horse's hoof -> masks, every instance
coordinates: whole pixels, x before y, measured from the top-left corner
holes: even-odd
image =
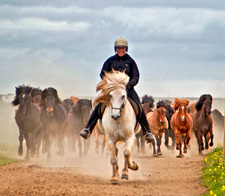
[[[129,169],[137,171],[135,170],[138,170],[138,166],[133,160],[133,164],[131,168],[131,166],[128,166]]]
[[[125,179],[128,180],[128,174],[124,174],[126,173],[122,174],[121,179]]]
[[[180,145],[176,145],[176,149],[179,150],[180,149]]]
[[[183,149],[183,153],[187,153],[187,152],[186,148],[184,151]]]
[[[158,157],[159,155],[155,153],[154,152],[153,157]]]
[[[160,152],[157,153],[159,157],[160,156],[163,154]]]
[[[185,156],[183,155],[179,155],[175,157],[179,158],[183,158]]]
[[[199,155],[203,155],[203,154],[200,150]]]
[[[114,177],[112,177],[111,182],[111,184],[115,184],[113,185],[118,184],[118,180],[116,176]]]
[[[211,142],[208,144],[212,147],[213,146],[213,142]]]

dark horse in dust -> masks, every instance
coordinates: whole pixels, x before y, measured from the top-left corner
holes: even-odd
[[[210,147],[208,146],[213,146],[213,137],[214,139],[213,130],[213,118],[211,112],[213,98],[212,97],[210,94],[205,94],[201,96],[200,97],[198,101],[191,104],[190,109],[190,114],[193,120],[193,126],[192,128],[194,132],[197,139],[198,144],[199,148],[199,154],[202,154],[202,150],[204,150],[204,146],[203,137],[205,138],[205,149],[207,149]],[[211,140],[209,144],[209,142],[210,138]]]
[[[34,156],[36,152],[36,135],[41,126],[40,117],[40,110],[31,100],[30,92],[32,88],[33,87],[22,85],[24,86],[20,86],[16,87],[16,94],[15,98],[12,102],[12,105],[15,106],[19,105],[18,109],[15,112],[15,120],[19,128],[19,142],[20,142],[18,150],[18,155],[21,156],[23,155],[23,139],[25,138],[26,142],[26,145],[27,149],[25,159],[29,160],[30,158],[30,153],[32,157],[33,156]]]
[[[170,104],[166,104],[166,117],[168,121],[168,129],[165,130],[165,141],[164,143],[168,150],[169,149],[174,150],[175,144],[175,135],[173,129],[171,127],[170,121],[174,113],[174,111],[173,106],[172,108]],[[172,141],[172,143],[170,146],[169,143],[169,137]]]
[[[60,155],[64,155],[64,146],[63,142],[64,138],[65,124],[68,113],[66,108],[62,103],[58,96],[57,90],[54,88],[50,87],[45,89],[42,92],[42,99],[43,105],[41,109],[41,121],[43,125],[43,130],[45,133],[45,137],[44,148],[46,153],[47,151],[47,160],[50,161],[51,159],[51,152],[50,154],[51,145],[54,139],[56,139],[57,145],[57,154]]]
[[[154,98],[152,96],[144,95],[142,98],[142,107],[145,113],[146,114],[150,112],[153,112],[154,104]],[[135,135],[137,143],[138,152],[146,153],[145,152],[145,138],[142,131],[139,132]]]
[[[75,151],[75,144],[76,140],[78,141],[79,153],[80,156],[84,155],[82,154],[87,154],[90,144],[90,138],[89,140],[85,140],[80,137],[79,133],[84,127],[88,121],[89,117],[90,117],[90,113],[92,109],[92,101],[88,99],[79,99],[75,105],[73,106],[68,115],[67,122],[67,135],[69,139],[69,143],[72,151]],[[82,153],[82,140],[83,142],[84,148]]]

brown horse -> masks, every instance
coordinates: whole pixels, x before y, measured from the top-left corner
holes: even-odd
[[[72,151],[74,151],[76,150],[75,145],[76,139],[78,142],[79,152],[79,156],[81,156],[84,154],[86,155],[88,151],[90,144],[90,138],[89,140],[85,140],[80,137],[79,134],[80,130],[82,130],[88,121],[89,117],[90,117],[90,113],[92,109],[92,101],[88,99],[79,99],[76,104],[72,107],[68,115],[66,127],[68,139],[69,139],[70,146]],[[82,140],[83,142],[84,148],[82,148]]]
[[[176,157],[182,157],[184,156],[182,152],[182,139],[184,143],[184,153],[187,153],[187,145],[189,145],[190,139],[191,138],[190,136],[191,130],[193,123],[191,116],[187,113],[187,108],[189,104],[189,100],[185,99],[178,99],[176,98],[174,102],[174,108],[175,112],[172,117],[170,123],[173,130],[175,134],[176,145],[176,149],[179,150],[179,155]]]
[[[213,146],[213,136],[214,138],[213,131],[213,118],[211,112],[213,98],[212,97],[210,94],[205,94],[201,96],[200,97],[197,103],[192,103],[190,107],[190,113],[193,120],[193,126],[192,128],[194,132],[197,139],[198,144],[199,148],[199,154],[202,154],[202,150],[204,150],[203,135],[205,139],[205,148],[207,149],[210,147],[208,146]],[[211,139],[210,143],[209,144],[209,139]]]
[[[78,102],[79,98],[77,97],[71,96],[70,99],[73,100],[74,105]]]
[[[165,129],[168,129],[168,122],[166,118],[166,105],[163,101],[159,101],[157,104],[157,107],[155,111],[147,114],[147,118],[151,132],[153,133],[156,139],[157,143],[157,153],[156,155],[155,145],[155,141],[151,144],[153,144],[153,156],[155,156],[162,155],[160,147],[161,146],[161,142],[163,134],[164,132],[165,134]]]
[[[15,98],[12,102],[12,105],[15,106],[19,105],[19,106],[15,113],[15,120],[18,126],[19,130],[19,142],[20,142],[18,150],[18,155],[21,156],[23,155],[23,140],[25,137],[26,143],[26,145],[27,149],[25,159],[30,159],[30,152],[32,157],[33,155],[34,157],[36,150],[36,135],[40,128],[41,128],[40,115],[40,111],[39,109],[31,100],[30,92],[32,88],[29,86],[22,85],[24,86],[20,86],[16,87],[16,94]]]
[[[64,155],[64,134],[65,124],[67,117],[68,112],[66,108],[62,103],[58,96],[57,90],[54,88],[50,87],[45,89],[42,92],[42,99],[43,105],[41,109],[41,120],[43,127],[44,132],[45,130],[45,152],[47,152],[47,160],[50,161],[51,159],[51,155],[50,150],[52,143],[54,140],[52,139],[57,139],[57,154],[60,155]]]
[[[150,112],[153,112],[154,104],[154,98],[152,96],[144,95],[142,98],[142,107],[145,113],[146,114]],[[142,131],[139,132],[135,135],[136,139],[138,152],[146,153],[145,152],[145,138]]]

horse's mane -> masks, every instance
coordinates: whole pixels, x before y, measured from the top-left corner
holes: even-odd
[[[212,102],[212,96],[209,94],[204,94],[202,95],[201,95],[198,101],[195,106],[198,112],[199,111],[200,111],[202,107],[205,100],[208,99]]]
[[[174,110],[176,111],[179,107],[180,103],[182,102],[188,105],[189,104],[189,100],[185,99],[181,99],[175,98],[174,105]]]
[[[42,91],[42,97],[43,101],[48,95],[53,95],[54,96],[56,100],[56,104],[60,104],[61,102],[61,101],[58,96],[57,90],[56,89],[52,87],[49,87],[45,89]]]
[[[154,106],[154,98],[152,96],[144,95],[142,98],[142,104],[150,102],[150,108],[153,108]]]
[[[157,108],[162,107],[164,107],[166,110],[166,105],[164,101],[159,101],[157,104]]]
[[[37,95],[41,95],[42,94],[42,90],[39,88],[32,88],[30,93],[32,98]]]
[[[97,86],[96,91],[101,91],[100,93],[94,101],[94,104],[92,105],[96,106],[100,102],[105,104],[106,106],[109,101],[109,97],[108,94],[112,91],[117,89],[120,88],[126,89],[126,86],[129,81],[129,76],[125,74],[125,71],[121,72],[120,71],[112,70],[112,72],[105,72],[105,74],[102,80]]]
[[[29,94],[32,88],[31,86],[27,85],[25,87],[24,83],[23,85],[19,85],[18,87],[15,87],[16,91],[16,94],[14,100],[11,102],[13,106],[19,105],[19,96],[22,92],[23,93]]]

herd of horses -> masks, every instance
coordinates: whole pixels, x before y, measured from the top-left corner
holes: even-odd
[[[111,156],[110,161],[112,168],[112,173],[111,184],[117,184],[119,175],[118,152],[118,143],[125,142],[124,157],[125,162],[121,177],[123,179],[128,179],[128,169],[137,170],[139,166],[131,158],[132,150],[135,145],[138,151],[145,151],[145,139],[143,135],[135,113],[134,108],[127,97],[126,88],[129,77],[123,72],[114,71],[111,73],[106,73],[102,81],[98,84],[97,89],[100,93],[93,103],[88,99],[80,99],[75,97],[71,97],[62,101],[59,97],[56,89],[51,87],[47,88],[43,90],[29,86],[21,85],[16,87],[15,98],[12,102],[13,106],[18,106],[15,112],[15,120],[19,129],[19,142],[18,155],[23,156],[23,140],[25,139],[27,148],[25,159],[29,159],[34,156],[39,156],[42,148],[42,153],[47,155],[47,160],[51,161],[51,146],[55,145],[57,154],[63,156],[65,153],[65,141],[67,141],[67,147],[73,153],[76,149],[76,142],[78,142],[79,151],[79,155],[87,154],[90,146],[90,139],[85,140],[78,135],[87,122],[91,113],[93,106],[99,103],[103,103],[106,106],[102,117],[95,127],[94,132],[97,154],[99,151],[99,137],[103,135],[102,152],[103,154],[106,143]],[[163,136],[165,140],[164,145],[170,150],[176,148],[179,152],[178,157],[184,157],[183,153],[187,153],[187,151],[190,146],[190,139],[195,135],[197,141],[199,154],[202,154],[202,150],[207,149],[213,145],[213,122],[212,107],[213,99],[210,94],[205,94],[200,96],[198,101],[194,102],[189,105],[189,100],[176,98],[173,102],[168,100],[161,100],[156,103],[156,108],[154,108],[154,97],[146,95],[142,98],[142,107],[146,115],[151,132],[155,135],[155,139],[152,143],[148,144],[153,150],[153,156],[158,156],[162,155],[161,147]],[[216,114],[217,118],[223,121],[224,117],[220,117],[217,109]]]

